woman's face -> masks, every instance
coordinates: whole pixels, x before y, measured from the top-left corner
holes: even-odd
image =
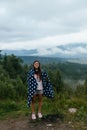
[[[39,66],[39,62],[35,62],[34,64],[34,68],[36,68],[36,70]]]

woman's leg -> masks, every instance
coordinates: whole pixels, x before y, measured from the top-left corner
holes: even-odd
[[[43,98],[42,94],[38,94],[38,113],[41,113],[42,103],[42,98]]]
[[[32,113],[35,113],[35,105],[36,99],[36,95],[34,95],[32,100],[31,107]]]

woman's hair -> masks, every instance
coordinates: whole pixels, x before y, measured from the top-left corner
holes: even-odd
[[[41,74],[41,66],[39,61],[37,60],[36,59],[33,63],[34,72],[39,76],[40,80],[42,79]],[[38,62],[39,63],[39,67],[36,69],[34,66],[35,62]]]

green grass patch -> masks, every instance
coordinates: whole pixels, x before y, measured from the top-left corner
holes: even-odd
[[[60,94],[56,94],[55,98],[53,99],[52,100],[45,97],[43,99],[42,111],[43,115],[46,115],[51,114],[49,115],[55,114],[60,115],[64,117],[64,121],[70,122],[74,122],[76,125],[76,123],[80,125],[82,122],[82,124],[86,124],[87,120],[87,101],[83,98],[74,97],[68,98],[69,97],[63,94],[61,96]],[[3,100],[5,101],[0,101],[0,119],[13,118],[17,118],[21,116],[29,116],[31,113],[31,108],[28,108],[27,103],[27,101],[25,100],[16,101],[10,100]],[[77,110],[77,112],[73,114],[68,111],[69,108],[76,108]],[[35,105],[36,111],[37,112],[38,107],[38,103],[37,101]]]
[[[27,106],[27,105],[26,101],[20,101],[16,102],[18,101],[6,100],[2,100],[4,101],[0,101],[0,119],[4,119],[9,117],[13,118],[18,117],[22,115],[23,116],[28,116],[30,112],[28,107]]]

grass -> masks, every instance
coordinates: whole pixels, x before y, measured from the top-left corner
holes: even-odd
[[[52,99],[47,99],[45,96],[43,99],[42,113],[45,115],[50,114],[58,114],[64,117],[64,118],[63,122],[64,121],[68,123],[70,122],[73,123],[77,130],[82,130],[82,128],[83,127],[84,129],[83,130],[85,130],[86,127],[87,129],[86,121],[87,123],[87,103],[86,99],[79,97],[79,98],[74,96],[73,98],[73,96],[69,98],[67,98],[67,96],[63,94],[62,95],[58,94],[56,94],[55,98],[51,100]],[[0,101],[0,120],[11,118],[17,118],[21,116],[29,116],[31,113],[31,108],[28,108],[27,106],[27,102],[26,102],[27,100],[18,101],[8,100],[2,100],[4,101]],[[70,108],[73,108],[71,107],[77,108],[77,112],[75,113],[71,113],[67,110]],[[36,112],[38,105],[36,101],[36,103]]]
[[[9,117],[11,118],[15,118],[20,116],[23,115],[21,116],[25,116],[29,115],[30,111],[28,107],[27,106],[26,101],[17,101],[7,100],[3,100],[5,101],[0,101],[0,119],[5,119]]]

